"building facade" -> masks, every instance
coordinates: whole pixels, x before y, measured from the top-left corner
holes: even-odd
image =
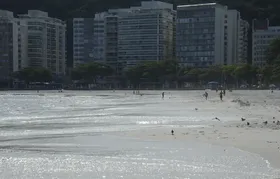
[[[237,63],[247,63],[248,59],[248,44],[249,46],[248,40],[249,30],[250,26],[248,22],[244,20],[242,20],[240,21],[240,25],[239,42],[239,48],[238,46],[239,54],[238,59],[239,59]]]
[[[181,65],[187,66],[200,67],[205,67],[218,64],[224,64],[224,60],[225,50],[224,45],[225,41],[224,37],[225,31],[225,17],[227,13],[227,9],[225,7],[215,3],[208,3],[206,4],[182,5],[177,7],[177,25],[176,29],[177,33],[176,40],[176,51],[177,59],[180,61]]]
[[[19,50],[18,38],[19,36],[19,28],[17,22],[14,17],[13,13],[8,11],[0,10],[0,81],[8,81],[12,73],[12,72],[17,71],[18,66]]]
[[[99,13],[95,14],[94,23],[94,42],[93,46],[94,56],[94,60],[100,62],[104,62],[105,60],[105,21],[107,14],[106,12],[102,12],[104,13]]]
[[[175,12],[172,4],[156,1],[151,1],[147,2],[141,2],[141,6],[132,7],[127,9],[111,9],[106,12],[95,14],[95,20],[94,37],[95,41],[94,50],[94,55],[97,60],[105,62],[119,71],[127,67],[131,67],[146,61],[155,61],[171,59],[174,57],[174,26]]]
[[[96,14],[95,17],[94,37],[95,41],[94,49],[95,55],[95,61],[105,63],[115,69],[115,74],[120,74],[123,68],[123,64],[119,62],[118,57],[118,42],[119,38],[118,27],[119,18],[120,14],[127,11],[126,9],[110,9],[106,12],[104,12]]]
[[[74,18],[73,21],[73,66],[75,67],[81,64],[92,62],[94,61],[94,34],[94,18]]]
[[[58,75],[65,75],[66,57],[66,26],[64,22],[58,19],[52,18],[48,16],[48,13],[36,10],[29,10],[27,14],[19,15],[19,20],[26,24],[28,29],[27,34],[28,44],[27,46],[28,66],[33,67],[43,67],[49,69],[53,74]]]
[[[176,29],[177,33],[176,40],[176,51],[177,59],[180,61],[181,65],[197,67],[206,67],[214,65],[228,65],[237,63],[239,60],[239,50],[240,24],[241,20],[240,13],[235,10],[228,10],[227,6],[223,6],[216,3],[208,3],[204,4],[181,5],[177,7],[177,25]]]
[[[239,40],[240,34],[239,36],[240,30],[240,23],[241,19],[240,14],[241,13],[236,10],[227,10],[227,12],[225,16],[224,25],[225,30],[224,41],[224,52],[225,50],[224,57],[224,65],[229,65],[236,64],[239,60]]]
[[[264,20],[258,20],[254,19],[252,25],[252,64],[261,67],[265,66],[267,61],[267,50],[271,42],[276,39],[280,37],[280,26],[269,26],[269,21],[268,19]]]
[[[122,14],[119,18],[119,23],[118,32],[119,36],[118,43],[118,57],[119,61],[124,62],[127,67],[131,67],[143,62],[154,61],[169,60],[173,58],[174,43],[174,17],[176,14],[174,10],[172,4],[156,1],[152,1],[148,2],[142,2],[140,7],[132,7],[126,11],[128,12]]]

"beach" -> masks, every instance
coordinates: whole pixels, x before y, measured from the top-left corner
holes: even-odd
[[[206,127],[186,128],[182,127],[182,128],[178,127],[172,128],[175,132],[174,135],[171,135],[171,130],[165,129],[158,129],[135,131],[127,132],[122,135],[138,138],[145,140],[149,139],[152,140],[160,140],[164,141],[169,140],[178,140],[181,142],[200,142],[207,143],[220,146],[233,147],[246,151],[257,154],[269,161],[272,166],[280,169],[280,137],[280,130],[274,128],[270,126],[269,127],[261,125],[253,125],[249,128],[246,124],[240,126],[241,122],[229,123],[217,124],[213,124]]]
[[[94,178],[119,179],[152,179],[156,178],[172,179],[177,178],[182,179],[189,178],[193,179],[206,178],[215,179],[219,178],[228,179],[241,178],[264,179],[273,179],[280,178],[279,152],[280,142],[279,137],[280,125],[276,125],[279,119],[280,91],[276,91],[272,94],[268,91],[239,91],[227,92],[223,100],[219,100],[219,95],[214,91],[208,91],[210,99],[206,100],[202,97],[203,91],[165,91],[140,91],[141,95],[134,95],[132,91],[65,91],[61,93],[54,91],[15,91],[1,92],[0,97],[1,106],[0,111],[0,178],[7,179],[67,178],[80,179]],[[166,92],[163,100],[161,93]],[[175,135],[170,135],[173,128]]]

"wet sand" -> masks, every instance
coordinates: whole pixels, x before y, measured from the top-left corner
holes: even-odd
[[[234,147],[252,153],[258,154],[265,159],[268,160],[272,167],[280,169],[280,125],[272,124],[265,125],[256,121],[252,125],[248,126],[246,121],[242,122],[233,122],[223,123],[217,121],[217,124],[213,123],[208,127],[186,128],[181,127],[173,128],[174,132],[174,135],[171,135],[171,130],[164,128],[150,129],[146,129],[139,131],[135,131],[125,132],[122,134],[128,137],[138,138],[146,140],[148,139],[157,140],[172,140],[193,141],[197,141],[210,144],[229,147]]]

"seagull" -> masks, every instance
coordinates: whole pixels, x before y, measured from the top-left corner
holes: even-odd
[[[218,118],[216,116],[213,120],[215,119],[219,121],[222,121]]]

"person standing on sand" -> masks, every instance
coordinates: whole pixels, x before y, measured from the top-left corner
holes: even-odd
[[[221,91],[219,95],[220,96],[220,100],[223,101],[223,92]]]
[[[162,99],[164,99],[165,94],[166,93],[162,92]]]

